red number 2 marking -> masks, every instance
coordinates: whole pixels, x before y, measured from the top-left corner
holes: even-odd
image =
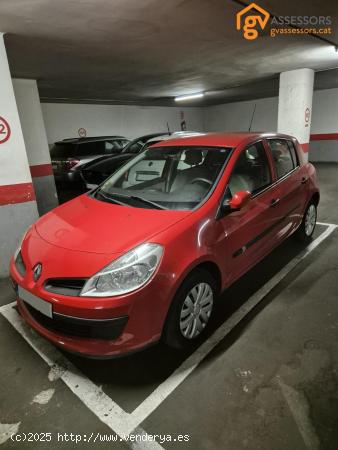
[[[11,131],[10,127],[8,123],[4,118],[0,116],[0,144],[2,144],[8,141],[11,135]]]

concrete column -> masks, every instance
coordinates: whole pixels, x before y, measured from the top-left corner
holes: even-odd
[[[314,78],[314,71],[311,69],[299,69],[286,72],[280,74],[279,94],[278,115],[278,132],[292,135],[296,137],[300,143],[304,152],[304,156],[307,161],[308,157],[309,143],[311,125],[313,88]]]
[[[54,178],[52,169],[50,155],[42,112],[37,84],[35,80],[13,79],[13,85],[19,114],[32,178],[36,197],[38,210],[41,215],[47,212],[58,205],[58,202]]]
[[[33,185],[26,153],[25,145],[17,107],[2,33],[0,33],[0,277],[8,275],[8,266],[10,257],[15,250],[23,234],[30,224],[38,218],[38,214]]]

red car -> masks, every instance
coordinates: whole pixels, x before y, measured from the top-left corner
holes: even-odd
[[[18,308],[24,319],[40,334],[62,348],[89,356],[113,356],[137,350],[162,339],[171,346],[181,348],[191,345],[203,337],[219,294],[293,233],[305,241],[310,239],[315,227],[319,193],[314,166],[304,161],[297,139],[287,135],[262,133],[204,134],[203,135],[160,142],[129,161],[96,189],[60,206],[39,219],[27,232],[10,265],[11,275],[18,294]]]

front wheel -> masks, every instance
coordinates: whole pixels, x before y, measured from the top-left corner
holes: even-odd
[[[216,293],[216,284],[214,278],[206,271],[201,269],[197,269],[189,275],[178,290],[173,301],[168,313],[162,336],[163,340],[168,346],[179,349],[185,349],[190,347],[201,339],[209,323],[213,309]]]
[[[308,242],[311,238],[315,229],[317,218],[317,207],[315,203],[311,201],[308,206],[304,214],[302,222],[297,231],[296,234],[297,239],[303,242]]]

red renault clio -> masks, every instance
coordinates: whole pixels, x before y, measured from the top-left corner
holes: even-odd
[[[17,293],[18,308],[24,319],[40,334],[62,348],[89,356],[113,356],[137,350],[162,339],[170,346],[184,348],[202,338],[214,309],[217,296],[231,284],[293,233],[305,241],[310,239],[315,227],[319,193],[314,166],[304,161],[297,139],[287,135],[262,133],[237,133],[231,134],[208,134],[160,142],[129,161],[96,189],[56,208],[41,218],[29,228],[11,262],[10,271]]]

